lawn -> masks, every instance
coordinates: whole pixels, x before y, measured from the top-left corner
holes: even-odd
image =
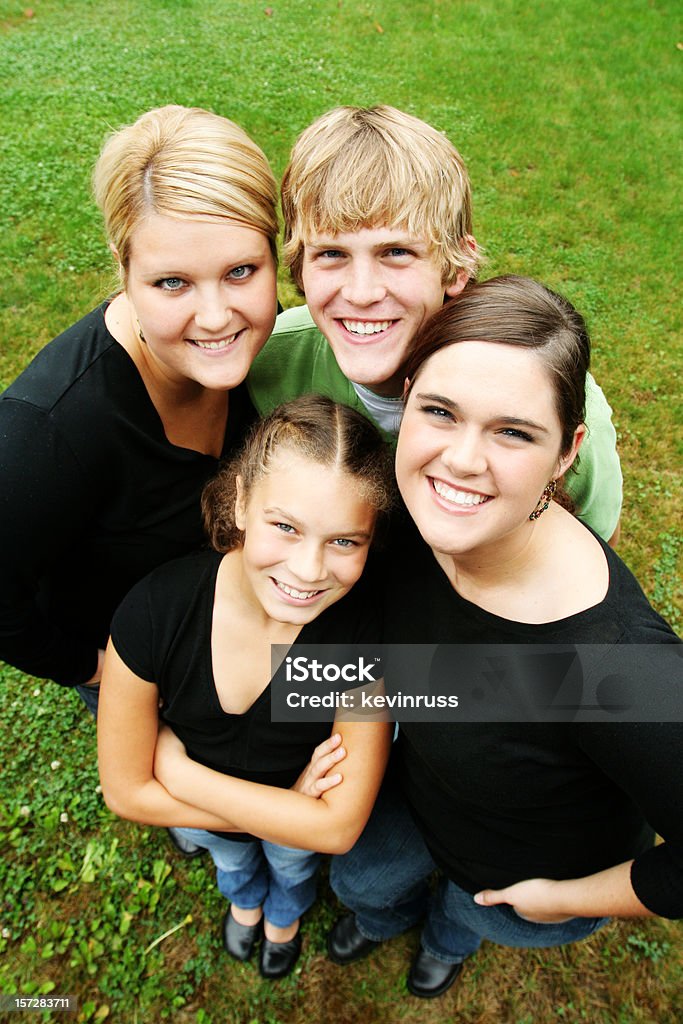
[[[680,559],[682,539],[680,405],[681,314],[675,300],[681,144],[680,92],[683,39],[674,0],[570,0],[532,4],[511,0],[310,0],[218,0],[36,1],[31,5],[0,0],[1,109],[0,240],[0,385],[7,385],[41,346],[97,303],[113,286],[112,266],[89,187],[91,169],[105,133],[151,107],[171,102],[208,107],[237,121],[264,147],[279,175],[296,134],[321,112],[335,105],[387,102],[421,116],[449,134],[468,162],[474,186],[475,234],[489,256],[484,276],[506,271],[533,274],[564,293],[586,314],[594,341],[594,372],[614,409],[625,480],[622,554],[659,610],[681,627]],[[324,958],[324,932],[336,913],[328,892],[306,923],[300,974],[276,985],[262,983],[253,967],[228,963],[218,938],[222,906],[205,861],[180,862],[161,833],[115,820],[98,795],[93,726],[73,693],[0,669],[3,774],[0,783],[0,993],[75,994],[81,1001],[77,1017],[39,1015],[36,1019],[189,1024],[434,1023],[455,1017],[464,1024],[547,1024],[588,1021],[603,1024],[673,1024],[683,1017],[680,925],[662,921],[614,923],[585,943],[561,950],[519,952],[483,947],[455,990],[434,1006],[408,997],[402,975],[417,936],[409,934],[353,968],[337,969]],[[280,298],[286,306],[301,301],[283,273]]]

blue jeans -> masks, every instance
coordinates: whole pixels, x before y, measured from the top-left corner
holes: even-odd
[[[475,952],[484,938],[502,945],[521,947],[544,947],[565,944],[588,936],[606,922],[607,918],[573,918],[560,924],[540,924],[524,920],[508,905],[484,907],[474,903],[472,895],[443,876],[439,877],[436,891],[431,894],[429,882],[436,866],[400,792],[392,786],[384,785],[364,832],[350,852],[332,859],[330,882],[339,899],[355,913],[358,930],[368,939],[383,941],[409,929],[424,919],[421,946],[435,958],[446,963],[458,963]]]
[[[220,893],[243,910],[262,907],[267,920],[277,927],[288,927],[314,904],[316,893],[316,877],[321,855],[308,851],[286,847],[259,840],[248,842],[240,842],[219,836],[207,831],[191,828],[178,828],[178,833],[210,852],[217,869],[217,882]]]
[[[97,715],[99,698],[100,684],[99,683],[92,685],[81,684],[74,687],[76,691],[94,718],[97,719]]]

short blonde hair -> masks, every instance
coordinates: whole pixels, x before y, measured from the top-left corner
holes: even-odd
[[[316,233],[336,234],[371,227],[399,227],[428,242],[441,269],[444,285],[452,283],[463,268],[473,278],[476,274],[479,258],[466,236],[471,235],[471,192],[468,174],[462,158],[447,138],[430,125],[392,107],[383,105],[370,108],[338,107],[321,116],[299,136],[284,174],[281,191],[284,220],[284,259],[298,288],[302,287],[301,273],[304,244]]]
[[[116,251],[124,276],[128,268],[132,235],[139,222],[150,213],[179,217],[225,218],[259,231],[268,237],[273,255],[277,259],[277,186],[265,155],[241,128],[228,119],[202,109],[168,105],[148,112],[110,136],[105,143],[94,170],[93,183],[96,201],[103,215],[107,234]]]

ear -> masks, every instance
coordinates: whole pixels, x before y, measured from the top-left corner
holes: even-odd
[[[450,298],[454,298],[463,291],[469,279],[469,274],[464,268],[460,268],[457,273],[455,280],[445,287],[445,294],[444,301]]]
[[[558,462],[558,470],[556,476],[558,478],[564,475],[573,463],[586,436],[586,428],[585,424],[581,424],[576,428],[569,452],[561,456]]]
[[[244,531],[246,526],[246,495],[242,477],[238,474],[235,481],[236,485],[235,518],[235,524],[238,530]]]
[[[402,399],[404,403],[407,399],[408,394],[411,384],[410,378],[406,377],[404,381],[403,391],[402,395]]]
[[[108,244],[111,252],[115,260],[116,260],[120,268],[121,263],[118,251],[114,243],[110,241]]]

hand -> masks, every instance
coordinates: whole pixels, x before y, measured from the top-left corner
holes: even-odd
[[[96,686],[100,683],[103,671],[105,654],[104,650],[98,648],[98,657],[96,670],[91,678],[83,684],[87,686]]]
[[[318,799],[323,794],[341,783],[343,776],[338,772],[327,773],[346,757],[346,750],[341,744],[343,739],[339,733],[335,733],[331,737],[315,748],[311,760],[292,788],[298,792]]]
[[[184,745],[168,725],[160,724],[155,748],[153,769],[155,778],[169,789],[173,772],[178,766],[188,760]]]
[[[474,900],[478,905],[487,906],[502,904],[510,904],[517,914],[524,919],[538,924],[560,923],[570,920],[573,915],[567,915],[566,910],[558,910],[559,895],[558,886],[562,884],[549,879],[537,878],[523,881],[499,890],[484,890],[474,895]]]

